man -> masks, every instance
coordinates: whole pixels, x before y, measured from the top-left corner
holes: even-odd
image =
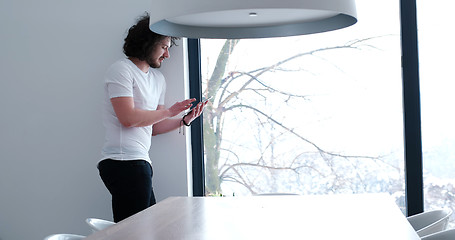
[[[157,34],[149,30],[149,16],[146,15],[130,28],[124,42],[123,50],[127,58],[115,62],[107,71],[105,81],[105,99],[103,117],[103,122],[106,129],[105,143],[102,152],[102,159],[98,165],[101,178],[112,196],[112,203],[114,222],[118,222],[156,203],[152,185],[152,179],[153,171],[150,158],[148,154],[150,148],[152,135],[162,134],[179,128],[184,125],[189,126],[193,120],[200,116],[207,102],[197,104],[190,112],[181,118],[173,118],[191,107],[195,99],[188,99],[174,104],[167,109],[164,105],[164,97],[166,88],[165,77],[157,70],[165,59],[170,57],[169,48],[173,45],[176,38]]]

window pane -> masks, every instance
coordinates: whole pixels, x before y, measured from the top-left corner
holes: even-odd
[[[455,83],[452,70],[453,64],[452,58],[455,54],[455,36],[452,32],[452,26],[455,19],[451,11],[455,6],[454,2],[450,0],[423,1],[418,1],[419,57],[421,90],[422,124],[423,166],[425,211],[440,208],[448,208],[455,209],[455,178],[453,174],[455,170],[455,126],[455,112],[453,108],[455,101]],[[451,227],[455,226],[452,216]]]
[[[359,22],[348,28],[326,33],[282,38],[227,40],[201,39],[203,96],[212,100],[204,115],[204,137],[206,168],[206,185],[207,195],[249,195],[272,192],[306,194],[387,192],[396,196],[398,204],[404,208],[404,190],[401,67],[401,60],[398,1],[360,0],[357,4]]]

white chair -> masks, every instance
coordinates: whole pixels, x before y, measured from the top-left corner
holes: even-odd
[[[441,231],[446,230],[449,219],[453,211],[450,209],[439,209],[425,212],[411,216],[407,218],[409,222],[416,231],[419,236],[421,237]]]
[[[86,238],[85,236],[72,234],[52,234],[54,235],[50,235],[44,238],[44,240],[80,240]]]
[[[447,230],[443,231],[428,235],[420,239],[423,240],[451,240],[455,239],[455,229],[449,229],[451,230]]]
[[[106,220],[95,218],[87,218],[86,221],[87,224],[89,225],[93,232],[99,231],[104,229],[115,224],[114,222]]]

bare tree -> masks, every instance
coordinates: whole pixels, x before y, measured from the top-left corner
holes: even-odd
[[[276,118],[273,113],[262,109],[256,105],[248,103],[242,98],[245,94],[257,96],[258,101],[267,101],[267,97],[274,96],[279,97],[285,104],[295,100],[310,101],[310,96],[300,95],[282,90],[261,79],[265,74],[280,71],[305,71],[305,69],[289,69],[285,67],[286,64],[306,56],[313,56],[319,53],[341,49],[347,49],[358,50],[362,47],[375,47],[368,44],[370,38],[351,41],[341,46],[327,47],[306,52],[297,53],[273,64],[248,71],[236,71],[226,72],[229,59],[240,41],[235,39],[226,40],[218,55],[215,68],[206,83],[204,96],[212,99],[204,114],[204,139],[206,163],[206,188],[207,194],[221,194],[221,182],[228,181],[238,183],[254,194],[263,190],[257,182],[270,181],[266,184],[273,187],[279,180],[279,176],[283,174],[294,179],[289,181],[297,181],[303,178],[316,178],[320,181],[306,181],[312,184],[322,184],[331,191],[335,191],[348,185],[366,188],[371,187],[361,181],[367,180],[362,163],[366,160],[392,168],[400,174],[400,167],[383,161],[381,156],[351,156],[327,150],[290,127],[281,119]],[[224,139],[226,133],[223,132],[227,117],[231,118],[240,114],[255,119],[254,123],[260,127],[255,128],[257,139],[256,154],[247,160],[240,159],[236,151],[223,147],[223,143],[232,139]],[[279,143],[284,139],[295,141],[298,148],[286,155],[281,151],[275,149],[282,148]],[[390,187],[390,182],[380,183],[375,188],[383,188]],[[349,168],[348,174],[339,170],[344,168]],[[265,174],[270,177],[265,179],[259,176]],[[358,189],[350,189],[347,191],[358,191]],[[358,184],[347,184],[355,181]],[[250,149],[252,145],[243,147]]]

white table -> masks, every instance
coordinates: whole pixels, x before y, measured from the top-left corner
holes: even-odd
[[[329,239],[370,240],[374,239],[387,240],[416,240],[420,239],[390,196],[385,194],[361,194],[357,195],[292,196],[221,197],[171,197],[102,231],[90,235],[87,239],[92,240],[108,239],[113,240],[172,240],[176,239],[199,240],[239,240],[246,239],[251,240],[274,239],[278,240],[293,239]]]

